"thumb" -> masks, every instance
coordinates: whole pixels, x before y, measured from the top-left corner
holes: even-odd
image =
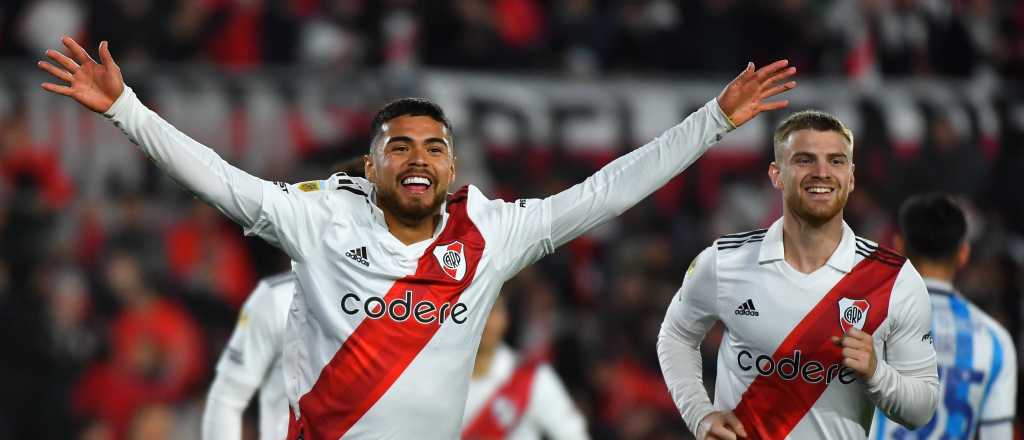
[[[108,42],[104,40],[100,44],[99,49],[99,53],[101,61],[104,66],[117,67],[116,63],[115,63],[109,50],[109,46]]]
[[[748,62],[747,66],[746,67],[743,71],[741,75],[741,76],[745,77],[753,74],[755,70],[755,66],[753,62]]]

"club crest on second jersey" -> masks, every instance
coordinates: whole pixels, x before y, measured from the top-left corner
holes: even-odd
[[[866,322],[868,312],[870,305],[867,300],[861,299],[851,299],[843,297],[838,301],[839,319],[841,328],[845,334],[852,327],[861,330]]]
[[[437,260],[443,272],[457,281],[461,281],[465,274],[466,270],[466,261],[464,251],[464,245],[460,242],[456,241],[449,244],[443,245],[439,245],[434,248],[433,253]]]

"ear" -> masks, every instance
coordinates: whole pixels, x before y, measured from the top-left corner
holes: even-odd
[[[961,269],[967,265],[970,259],[971,251],[970,245],[968,241],[964,240],[961,244],[957,252],[956,259],[956,267],[958,270]]]
[[[366,176],[367,180],[373,183],[376,183],[376,175],[375,166],[371,155],[367,154],[368,155],[363,155],[364,167],[364,175]]]
[[[905,255],[906,250],[905,247],[905,241],[903,237],[899,234],[895,234],[893,237],[893,243],[895,250],[901,254]]]
[[[456,160],[457,158],[453,156],[451,161],[450,168],[451,173],[450,174],[449,181],[449,185],[453,184],[456,178]]]
[[[783,190],[783,183],[781,179],[781,169],[777,163],[773,161],[769,164],[768,175],[773,187],[779,190]]]
[[[855,188],[855,164],[851,163],[851,172],[850,179],[849,192],[852,192]]]

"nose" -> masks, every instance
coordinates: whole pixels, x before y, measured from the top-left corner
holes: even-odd
[[[426,152],[424,148],[419,147],[411,148],[409,159],[409,164],[422,165],[426,165]]]
[[[827,161],[818,161],[815,166],[813,171],[815,176],[818,177],[825,178],[829,176],[828,169],[829,165]]]

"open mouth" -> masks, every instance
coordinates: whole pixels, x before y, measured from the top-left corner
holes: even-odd
[[[409,192],[415,194],[422,194],[427,192],[433,184],[430,178],[423,176],[413,175],[404,177],[401,181],[401,186]]]
[[[829,197],[836,189],[832,187],[824,186],[808,186],[803,189],[814,198],[820,198]]]

